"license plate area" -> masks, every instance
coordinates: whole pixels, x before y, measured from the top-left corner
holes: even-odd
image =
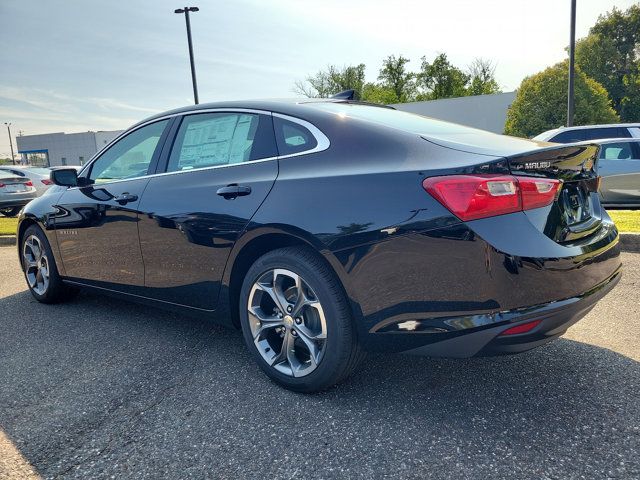
[[[4,189],[6,193],[14,193],[23,192],[27,190],[26,186],[22,184],[8,184],[6,185],[5,185]]]
[[[565,183],[560,192],[558,199],[563,216],[565,225],[569,226],[581,223],[592,217],[593,210],[589,193],[582,182]]]
[[[565,183],[558,197],[558,205],[561,213],[563,226],[559,241],[564,242],[570,242],[587,236],[597,231],[601,223],[599,216],[595,214],[594,197],[590,184],[580,181],[576,182]]]

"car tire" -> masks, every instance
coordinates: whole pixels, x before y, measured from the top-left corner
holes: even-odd
[[[62,302],[70,299],[78,293],[79,289],[64,284],[59,274],[51,248],[45,234],[38,225],[30,225],[22,237],[20,248],[20,256],[23,270],[30,292],[39,302],[49,304]]]
[[[363,358],[364,353],[358,343],[352,312],[341,284],[335,274],[319,255],[310,249],[302,247],[286,247],[269,252],[256,260],[247,273],[241,288],[239,304],[240,322],[245,342],[254,359],[271,380],[283,387],[298,392],[310,393],[323,390],[343,380],[352,373]]]
[[[4,208],[0,209],[0,212],[3,216],[8,217],[15,217],[20,212],[21,208],[22,207],[7,207],[9,208]]]

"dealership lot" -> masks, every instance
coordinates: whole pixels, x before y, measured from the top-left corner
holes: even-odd
[[[621,284],[563,338],[538,350],[512,357],[463,360],[438,360],[392,355],[371,355],[357,374],[345,383],[323,394],[304,397],[271,385],[245,351],[240,334],[200,321],[86,292],[70,304],[53,306],[39,305],[27,291],[12,247],[0,248],[0,478],[19,478],[32,469],[43,477],[94,478],[198,478],[207,477],[348,478],[361,477],[500,478],[514,475],[520,478],[638,478],[640,474],[640,284],[640,254],[624,254],[625,273]]]

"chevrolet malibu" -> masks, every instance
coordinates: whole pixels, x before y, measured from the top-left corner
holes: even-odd
[[[618,231],[598,200],[597,146],[547,144],[493,134],[383,107],[342,100],[294,102],[259,101],[203,104],[163,113],[136,124],[95,155],[80,171],[64,168],[52,171],[50,194],[31,202],[19,216],[18,253],[31,294],[40,302],[53,303],[69,299],[82,287],[202,316],[241,329],[246,345],[260,368],[275,382],[294,391],[311,392],[326,388],[349,376],[367,351],[380,350],[430,356],[467,357],[523,352],[559,337],[614,287],[621,277]]]

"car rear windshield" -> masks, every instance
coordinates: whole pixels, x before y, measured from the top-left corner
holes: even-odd
[[[328,102],[324,103],[319,102],[308,105],[345,117],[354,118],[378,124],[410,133],[416,134],[433,141],[447,142],[447,146],[456,148],[471,147],[473,152],[494,155],[505,155],[537,149],[540,145],[529,140],[497,134],[491,132],[431,118],[411,113],[393,109],[359,104],[335,103]]]
[[[51,170],[47,168],[34,167],[30,167],[26,169],[26,172],[31,173],[37,174],[38,175],[49,176]]]
[[[319,103],[308,104],[342,116],[346,116],[376,123],[408,132],[417,134],[432,135],[464,133],[482,134],[487,132],[481,130],[453,123],[438,120],[411,113],[393,109],[374,106],[342,103]]]

